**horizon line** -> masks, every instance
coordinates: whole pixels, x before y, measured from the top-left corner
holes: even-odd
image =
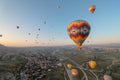
[[[59,45],[40,45],[36,46],[38,45],[34,46],[7,46],[3,44],[0,44],[1,45],[5,46],[6,47],[52,47],[59,46],[57,47],[64,46],[77,46],[75,44],[71,44]],[[101,43],[103,44],[99,43],[96,43],[92,44],[85,44],[81,46],[85,46],[96,45],[105,45],[116,44],[120,44],[120,43]]]

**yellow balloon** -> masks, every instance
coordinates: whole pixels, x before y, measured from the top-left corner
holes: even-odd
[[[88,62],[89,67],[92,69],[94,69],[96,66],[96,62],[91,60],[91,61]]]
[[[72,68],[72,65],[71,64],[67,64],[67,68],[70,69]]]
[[[76,76],[78,73],[77,69],[72,69],[71,72],[73,76]]]

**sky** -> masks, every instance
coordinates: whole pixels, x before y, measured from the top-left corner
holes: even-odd
[[[90,34],[86,40],[83,45],[88,44],[87,41],[89,41],[89,44],[97,44],[116,43],[120,43],[120,8],[120,4],[119,6],[120,0],[0,0],[0,34],[2,34],[2,37],[0,37],[0,44],[2,44],[8,46],[42,46],[61,45],[67,45],[72,44],[76,45],[74,43],[69,37],[67,33],[67,27],[72,21],[77,20],[85,20],[89,23],[91,27],[91,31]],[[96,9],[94,13],[95,14],[91,14],[88,10],[89,6],[92,5],[96,5]],[[19,25],[19,29],[15,28]],[[38,30],[40,27],[40,31]]]

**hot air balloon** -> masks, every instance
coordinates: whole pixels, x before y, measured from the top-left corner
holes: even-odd
[[[72,68],[72,65],[71,64],[67,64],[67,68],[70,69]]]
[[[103,77],[104,80],[112,80],[112,77],[108,75],[105,74]]]
[[[95,13],[94,12],[96,8],[96,6],[95,5],[91,5],[89,8],[89,12],[91,13]]]
[[[0,37],[2,37],[2,34],[0,34]]]
[[[19,29],[19,26],[17,26],[17,29]]]
[[[58,4],[57,8],[59,9],[60,7]]]
[[[46,24],[46,21],[44,21],[44,24]]]
[[[40,27],[38,30],[40,31]]]
[[[94,69],[96,66],[96,62],[91,60],[91,61],[88,62],[89,67],[92,69]]]
[[[39,36],[39,34],[35,35],[38,36]]]
[[[26,40],[25,40],[26,42],[28,41]]]
[[[31,35],[31,33],[28,33],[28,35]]]
[[[71,72],[73,76],[76,76],[78,74],[78,70],[76,69],[72,69]]]
[[[83,43],[86,39],[88,36],[90,32],[90,27],[89,23],[83,20],[78,20],[71,22],[68,26],[67,28],[68,34],[73,41],[75,42],[78,48],[79,51]]]

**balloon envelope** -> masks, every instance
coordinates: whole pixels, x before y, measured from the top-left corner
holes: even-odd
[[[86,39],[88,36],[90,32],[90,27],[89,23],[83,20],[77,20],[72,22],[68,25],[67,29],[68,33],[68,34],[70,37],[76,44],[79,50],[80,50],[81,47],[83,43]]]
[[[72,69],[71,72],[73,76],[76,76],[78,73],[77,69]]]
[[[19,29],[19,26],[17,26],[17,29]]]
[[[60,6],[57,6],[57,8],[60,8]]]
[[[31,33],[28,33],[28,35],[31,35]]]
[[[91,60],[91,61],[88,62],[89,67],[92,69],[94,69],[96,66],[96,62]]]
[[[112,77],[108,75],[104,75],[103,78],[105,80],[112,80]]]
[[[91,5],[89,8],[89,12],[91,13],[95,13],[94,12],[96,8],[96,6],[95,5]]]
[[[0,34],[0,37],[2,37],[2,34]]]
[[[72,65],[71,64],[67,64],[67,68],[70,69],[72,68]]]
[[[46,21],[44,21],[44,24],[46,24]]]

